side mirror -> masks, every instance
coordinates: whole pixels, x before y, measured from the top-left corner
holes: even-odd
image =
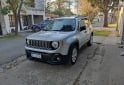
[[[81,26],[80,29],[80,31],[86,30],[86,26]]]

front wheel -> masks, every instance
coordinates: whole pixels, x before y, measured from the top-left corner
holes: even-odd
[[[69,57],[69,61],[68,62],[70,65],[74,65],[76,63],[78,55],[78,50],[76,46],[74,46],[70,48],[69,55],[68,54]]]
[[[91,35],[90,39],[87,43],[87,46],[92,46],[93,42],[93,36]]]

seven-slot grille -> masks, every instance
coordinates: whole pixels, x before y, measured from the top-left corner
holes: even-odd
[[[51,45],[51,41],[47,41],[35,40],[29,40],[29,42],[28,46],[33,48],[42,49],[48,50],[52,49]]]

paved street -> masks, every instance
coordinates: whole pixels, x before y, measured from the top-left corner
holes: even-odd
[[[0,3],[0,37],[0,85],[124,85],[124,35],[124,0],[63,0],[19,0],[21,1],[15,0],[1,0]],[[19,36],[14,36],[10,34],[17,31],[19,31]],[[68,58],[69,63],[58,63],[59,61],[63,61]],[[28,37],[26,36],[33,34],[32,30],[38,33]],[[39,30],[43,30],[43,32],[38,32]],[[61,56],[61,55],[69,54],[66,56]],[[82,49],[78,49],[81,45]],[[25,44],[26,46],[26,54],[25,51]],[[42,62],[47,61],[49,62]]]
[[[16,57],[20,57],[20,56],[25,54],[24,50],[25,52],[24,48],[25,42],[25,36],[29,35],[30,34],[32,33],[21,33],[24,37],[17,38],[13,39],[0,39],[0,65],[3,64],[4,64],[11,61],[12,60],[18,58]]]
[[[41,62],[38,62],[27,60],[25,56],[23,56],[19,58],[11,63],[6,64],[0,67],[0,85],[123,85],[124,73],[124,68],[123,70],[124,62],[123,64],[124,57],[119,55],[124,51],[124,49],[122,48],[118,48],[118,38],[114,37],[94,37],[94,42],[95,42],[93,46],[89,47],[84,46],[79,53],[79,57],[77,62],[74,66],[64,65],[52,65]]]
[[[119,48],[119,38],[114,36],[113,35],[113,34],[108,37],[106,37],[94,36],[94,42],[93,46],[89,47],[85,46],[80,50],[78,59],[76,64],[72,66],[66,65],[51,65],[46,63],[33,61],[27,60],[24,50],[25,41],[25,35],[26,36],[30,34],[31,33],[22,33],[23,36],[24,34],[24,37],[18,39],[6,40],[0,40],[0,48],[1,46],[0,52],[1,56],[0,63],[4,65],[0,65],[0,85],[123,85],[124,81],[124,56],[120,56],[120,55],[124,50],[123,48]],[[10,49],[15,49],[13,50]]]
[[[14,66],[10,66],[13,64],[8,64],[2,67],[1,66],[1,70],[3,67],[3,71],[1,71],[0,76],[0,85],[73,85],[73,84],[78,77],[79,75],[80,77],[80,72],[82,72],[87,65],[87,57],[90,58],[92,58],[99,47],[97,44],[95,44],[91,47],[87,47],[85,46],[81,49],[78,60],[76,64],[77,65],[72,66],[64,65],[52,65],[39,62],[30,61],[26,59],[25,58],[22,62],[15,64],[16,63],[15,61]],[[24,58],[26,57],[24,56],[23,56]],[[5,82],[6,81],[8,82]]]

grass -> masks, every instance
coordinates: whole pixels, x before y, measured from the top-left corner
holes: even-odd
[[[94,30],[94,36],[103,36],[108,37],[110,33],[110,31],[104,30]]]
[[[116,28],[117,24],[113,23],[115,24],[111,23],[107,25],[109,26],[108,27],[112,28]]]
[[[18,34],[18,35],[13,34],[15,33],[11,33],[6,35],[5,35],[1,37],[0,38],[1,39],[13,39],[21,37],[23,37],[23,36]]]

